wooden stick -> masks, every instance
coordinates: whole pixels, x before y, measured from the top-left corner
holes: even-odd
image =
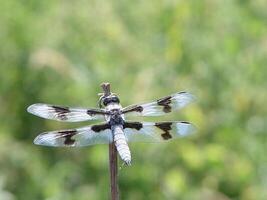
[[[114,142],[110,144],[109,145],[109,156],[110,174],[110,186],[111,196],[111,200],[119,200],[118,176],[117,158],[117,150],[115,146]]]
[[[104,92],[104,96],[109,96],[111,94],[110,89],[110,83],[102,83],[101,86]]]
[[[115,145],[113,141],[110,145],[109,143],[109,159],[110,177],[110,184],[111,200],[119,200],[119,196],[118,177],[118,171],[117,154],[117,150]],[[108,83],[102,83],[101,86],[103,90],[104,94],[104,96],[109,96],[111,93],[110,88],[110,84]]]

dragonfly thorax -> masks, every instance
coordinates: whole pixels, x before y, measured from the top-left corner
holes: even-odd
[[[122,117],[119,113],[120,112],[117,112],[115,113],[110,116],[109,124],[112,126],[117,125],[123,125],[124,123],[124,121]]]

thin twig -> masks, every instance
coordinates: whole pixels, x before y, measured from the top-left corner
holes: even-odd
[[[119,200],[119,196],[118,177],[118,171],[117,154],[117,150],[113,141],[110,145],[109,143],[109,159],[110,177],[110,184],[111,200]],[[106,96],[109,96],[111,93],[110,88],[110,84],[108,83],[102,83],[101,86],[103,90],[104,94],[102,95]]]

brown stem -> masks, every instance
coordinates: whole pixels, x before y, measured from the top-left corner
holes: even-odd
[[[110,184],[111,200],[119,200],[119,196],[118,177],[118,171],[117,154],[117,150],[115,145],[113,141],[110,145],[109,143],[109,159],[110,177]],[[103,90],[104,94],[104,96],[109,96],[111,93],[110,88],[110,84],[108,83],[102,83],[101,86]]]
[[[104,92],[104,96],[109,96],[111,94],[110,89],[110,83],[102,83],[101,86]]]
[[[118,183],[118,179],[117,172],[118,174],[117,159],[117,151],[114,142],[110,144],[109,145],[109,156],[110,174],[110,186],[111,196],[111,200],[119,200]]]

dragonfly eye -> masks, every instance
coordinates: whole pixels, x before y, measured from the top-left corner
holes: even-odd
[[[111,103],[120,103],[119,98],[116,96],[109,96],[111,97],[107,97],[103,99],[103,105],[106,106]]]
[[[103,105],[106,106],[108,105],[109,101],[109,99],[108,98],[104,98],[103,101]]]
[[[120,101],[118,97],[117,96],[113,96],[112,98],[112,102],[115,103],[120,103]]]

